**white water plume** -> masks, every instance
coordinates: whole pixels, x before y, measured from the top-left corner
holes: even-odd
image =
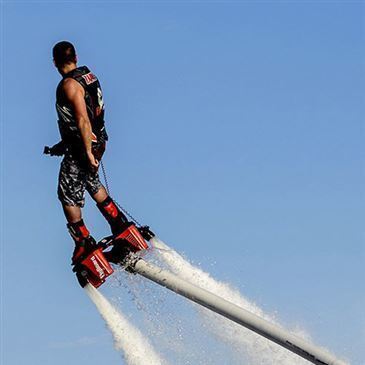
[[[138,275],[132,275],[120,269],[116,269],[107,292],[108,297],[112,298],[112,303],[136,323],[143,331],[144,335],[148,337],[153,345],[169,364],[180,365],[206,365],[239,364],[249,365],[235,360],[236,355],[227,344],[214,336],[203,326],[199,322],[199,314],[188,300]],[[162,261],[156,255],[156,251],[151,251],[148,257],[144,256],[144,260],[164,266]]]
[[[130,365],[160,365],[165,363],[155,351],[152,346],[139,330],[130,323],[101,293],[90,284],[85,287],[86,292],[97,308],[105,321],[113,336],[115,347],[118,351],[122,351],[127,364]]]
[[[278,364],[285,365],[304,365],[309,363],[305,360],[287,350],[247,329],[240,326],[216,314],[196,306],[203,319],[205,327],[210,330],[213,334],[232,346],[239,356],[244,356],[248,365],[274,365]],[[251,302],[241,295],[238,290],[225,283],[216,280],[199,268],[194,266],[179,254],[157,238],[154,238],[153,243],[160,257],[169,267],[173,272],[183,279],[217,295],[243,308],[272,323],[278,325],[274,318],[266,313],[255,304]],[[301,337],[308,341],[309,337],[304,331],[291,331],[296,335]]]

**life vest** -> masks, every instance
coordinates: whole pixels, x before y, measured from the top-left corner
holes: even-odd
[[[84,88],[85,94],[85,100],[88,116],[91,124],[93,136],[93,142],[96,144],[104,144],[108,137],[105,129],[104,114],[105,112],[101,87],[98,78],[85,66],[81,66],[64,75],[57,88],[56,95],[56,108],[59,120],[58,123],[61,137],[65,144],[68,151],[77,157],[77,155],[84,154],[84,148],[80,132],[77,125],[73,109],[69,102],[66,98],[62,87],[65,79],[70,78],[74,79]]]

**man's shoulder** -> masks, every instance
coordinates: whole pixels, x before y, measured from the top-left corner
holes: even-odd
[[[84,90],[82,86],[75,80],[71,78],[66,78],[63,80],[62,87],[62,91],[65,96],[68,100],[74,99],[77,95],[84,95]]]
[[[68,87],[71,85],[75,85],[79,84],[75,79],[71,77],[67,77],[62,80],[62,84],[65,88],[65,86]]]
[[[74,79],[70,77],[69,77],[62,80],[61,86],[64,91],[75,90],[82,88],[82,87],[79,82],[78,82]]]

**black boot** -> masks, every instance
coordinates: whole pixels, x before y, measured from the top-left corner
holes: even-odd
[[[75,265],[83,260],[89,253],[95,249],[96,243],[94,239],[90,234],[83,221],[81,220],[75,223],[68,223],[67,226],[69,232],[73,239],[75,243],[75,247],[72,258],[72,264]]]
[[[108,196],[102,203],[97,203],[97,206],[101,212],[108,222],[111,228],[112,234],[116,236],[125,230],[130,224],[127,218],[120,210],[116,205],[112,199]]]

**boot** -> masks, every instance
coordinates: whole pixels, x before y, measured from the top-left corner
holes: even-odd
[[[116,205],[109,195],[102,203],[97,203],[98,208],[109,223],[113,235],[116,236],[125,230],[130,224],[127,218],[120,210]]]
[[[96,242],[94,238],[90,234],[83,221],[81,220],[75,223],[68,223],[67,226],[69,232],[75,243],[75,247],[72,258],[72,265],[75,265],[83,260],[88,254],[94,250],[96,246]]]

